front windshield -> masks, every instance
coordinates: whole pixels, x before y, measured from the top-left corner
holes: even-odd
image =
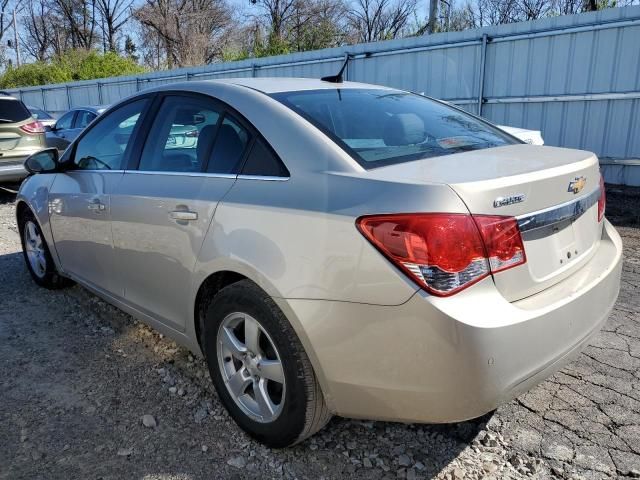
[[[419,95],[392,90],[372,89],[338,89],[288,92],[273,94],[275,98],[307,119],[327,134],[366,168],[373,168],[391,164],[473,150],[483,149],[517,143],[515,139],[486,123],[457,109]]]

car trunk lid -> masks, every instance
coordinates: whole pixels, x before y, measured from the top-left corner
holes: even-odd
[[[495,285],[509,301],[518,300],[539,292],[562,280],[585,264],[593,254],[601,234],[602,225],[598,221],[597,205],[600,175],[598,161],[594,154],[584,151],[525,145],[511,145],[501,147],[430,158],[371,170],[372,175],[390,178],[448,184],[459,196],[472,214],[499,215],[516,217],[520,226],[527,259],[527,263],[494,275]]]

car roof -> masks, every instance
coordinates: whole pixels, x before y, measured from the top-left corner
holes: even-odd
[[[311,78],[271,77],[260,77],[256,78],[251,77],[247,78],[233,78],[214,80],[202,80],[188,82],[191,84],[198,84],[202,86],[221,84],[242,86],[268,94],[283,92],[316,90],[327,89],[329,90],[362,88],[371,89],[381,89],[390,90],[390,88],[382,86],[355,82],[348,82],[334,83]],[[172,90],[172,84],[167,84],[153,90]],[[185,84],[184,82],[179,85],[179,88],[183,88]],[[177,84],[173,84],[174,88]]]
[[[69,111],[73,111],[84,110],[99,114],[103,113],[108,107],[107,105],[99,105],[95,106],[77,106],[70,109]]]

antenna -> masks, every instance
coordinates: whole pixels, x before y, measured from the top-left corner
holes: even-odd
[[[343,81],[343,73],[346,68],[351,57],[347,52],[345,55],[345,59],[343,64],[337,75],[326,76],[321,78],[322,82],[323,81],[334,83],[342,83]]]

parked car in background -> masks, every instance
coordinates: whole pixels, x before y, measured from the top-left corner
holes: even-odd
[[[22,101],[10,95],[0,92],[0,183],[18,181],[24,178],[27,174],[23,166],[24,160],[32,154],[46,147],[44,129],[43,125],[33,117],[31,113]]]
[[[64,114],[57,120],[53,126],[47,128],[46,137],[47,146],[57,148],[60,152],[64,151],[67,147],[82,131],[89,124],[103,112],[106,110],[107,106],[91,106],[87,107],[77,107],[70,110]]]
[[[541,132],[537,130],[532,130],[521,128],[507,126],[497,125],[497,127],[515,137],[529,144],[534,145],[544,145],[544,141]]]
[[[335,80],[247,78],[177,83],[142,92],[110,108],[77,137],[60,159],[56,149],[47,149],[27,159],[26,165],[33,174],[20,188],[15,209],[26,265],[37,285],[56,289],[74,280],[196,352],[203,352],[221,402],[242,429],[273,448],[296,444],[323,427],[332,415],[411,422],[454,422],[480,416],[534,386],[566,364],[590,341],[607,319],[619,292],[623,242],[605,216],[605,193],[597,157],[591,152],[526,144],[485,121],[439,101],[390,88]]]
[[[27,106],[33,117],[41,123],[45,128],[53,126],[56,122],[56,118],[49,113],[37,107],[31,106]]]

